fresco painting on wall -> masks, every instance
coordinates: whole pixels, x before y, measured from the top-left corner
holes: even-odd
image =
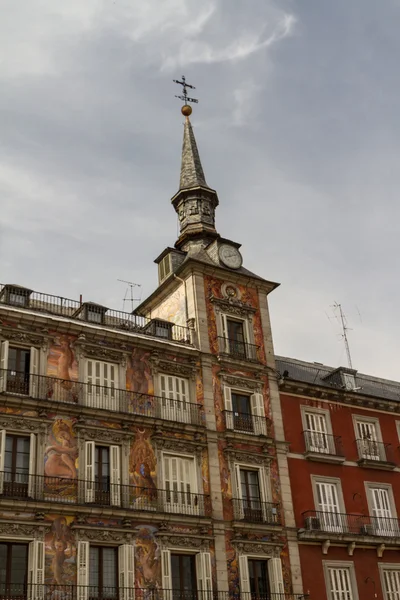
[[[224,451],[227,443],[221,440],[218,443],[218,449],[219,461],[221,477],[221,489],[222,493],[223,509],[224,519],[230,520],[233,519],[233,509],[231,500],[232,496],[232,487],[230,473],[228,463]]]
[[[156,537],[157,529],[153,526],[141,525],[135,528],[137,532],[135,552],[136,570],[136,576],[135,587],[152,592],[161,588],[161,556],[160,547]],[[143,594],[143,600],[146,600],[146,594]],[[154,595],[151,595],[151,600],[155,600]]]
[[[74,516],[64,516],[48,515],[46,520],[53,520],[51,530],[45,535],[45,583],[59,585],[73,585],[76,580],[76,547],[75,538],[70,526],[74,520]]]
[[[156,457],[152,446],[150,442],[150,430],[137,428],[135,440],[131,447],[129,462],[129,470],[130,484],[135,487],[131,487],[131,495],[130,501],[132,508],[136,505],[141,506],[146,502],[146,505],[154,503],[154,507],[157,507],[156,463]]]
[[[73,419],[64,419],[56,416],[54,419],[44,457],[45,493],[51,496],[76,496],[77,490],[77,475],[78,453],[76,438],[73,429]]]
[[[55,397],[58,401],[78,403],[79,386],[75,384],[78,380],[78,365],[74,349],[74,344],[76,340],[75,336],[65,335],[61,335],[54,338],[54,343],[50,346],[47,363],[47,376],[52,379],[47,380],[47,396],[51,398]]]
[[[229,590],[230,594],[239,596],[240,592],[239,572],[237,554],[235,549],[232,544],[232,539],[233,533],[227,532],[226,535],[226,551],[228,570],[228,582]]]
[[[152,319],[156,318],[171,322],[172,322],[176,325],[182,326],[186,326],[185,292],[184,285],[182,285],[161,304],[157,308],[151,312],[151,317]]]

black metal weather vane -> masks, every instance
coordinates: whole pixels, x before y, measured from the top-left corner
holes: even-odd
[[[183,101],[185,105],[188,105],[188,102],[197,103],[198,103],[198,99],[188,97],[187,90],[187,88],[194,89],[196,89],[195,86],[191,85],[186,82],[186,80],[185,76],[182,76],[182,81],[177,80],[173,80],[176,84],[182,85],[182,95],[175,95],[176,98],[178,98]]]

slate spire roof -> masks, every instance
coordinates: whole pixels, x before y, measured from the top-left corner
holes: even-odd
[[[180,180],[180,190],[188,189],[201,186],[209,188],[206,182],[194,134],[190,120],[188,116],[186,116],[185,120],[183,141],[182,156]]]

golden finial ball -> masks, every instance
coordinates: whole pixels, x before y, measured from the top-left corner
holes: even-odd
[[[181,109],[182,114],[186,117],[190,116],[192,112],[192,109],[190,105],[183,105]]]

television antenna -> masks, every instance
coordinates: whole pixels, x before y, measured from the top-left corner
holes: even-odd
[[[128,285],[127,289],[126,287],[125,295],[123,299],[123,306],[122,310],[125,311],[125,303],[130,301],[131,305],[131,312],[133,312],[134,308],[134,302],[140,302],[141,300],[141,289],[140,290],[140,297],[138,298],[134,298],[133,293],[133,288],[136,287],[141,288],[141,283],[139,284],[125,280],[117,279],[117,281],[122,282]],[[129,298],[128,296],[129,293]]]
[[[340,303],[335,302],[332,307],[334,312],[338,312],[338,316],[336,317],[338,320],[342,330],[341,337],[343,339],[345,346],[348,364],[349,368],[353,369],[351,356],[347,332],[352,330],[348,326],[346,317],[343,311],[342,307]]]

